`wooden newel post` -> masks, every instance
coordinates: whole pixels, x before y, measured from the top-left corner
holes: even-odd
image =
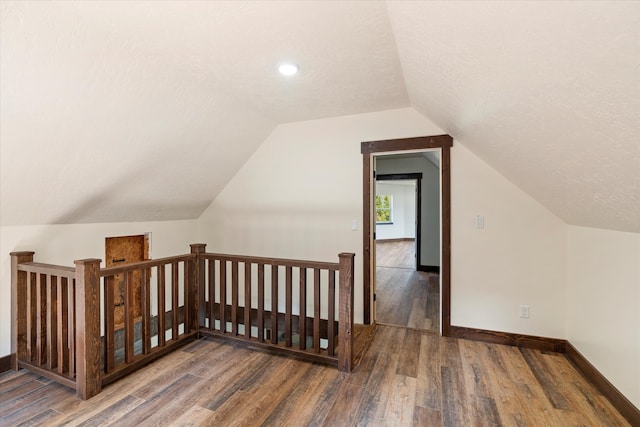
[[[18,370],[18,361],[27,357],[27,316],[31,309],[27,305],[27,273],[18,271],[18,264],[33,262],[34,251],[24,251],[10,253],[11,257],[12,317],[14,324],[11,331],[12,343],[12,351],[15,355],[11,362],[13,370]]]
[[[354,260],[355,254],[351,253],[341,253],[339,256],[339,325],[338,336],[339,340],[338,349],[338,369],[343,372],[350,372],[352,368],[353,346],[353,338],[352,334],[354,321]]]
[[[191,324],[191,330],[198,331],[201,325],[204,325],[206,314],[206,308],[204,299],[205,295],[205,260],[201,255],[206,252],[206,244],[199,243],[197,244],[191,244],[191,254],[196,254],[196,258],[192,265],[196,266],[192,270],[190,275],[189,284],[190,288],[189,293],[190,302],[189,304],[190,310],[189,317]]]
[[[76,269],[75,278],[75,314],[76,318],[75,327],[76,337],[75,341],[76,355],[76,395],[85,400],[101,392],[102,384],[101,343],[100,326],[100,259],[75,260]]]

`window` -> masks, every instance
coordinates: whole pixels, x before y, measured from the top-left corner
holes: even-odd
[[[375,204],[376,202],[376,223],[392,223],[393,216],[392,213],[392,196],[388,195],[376,195]]]

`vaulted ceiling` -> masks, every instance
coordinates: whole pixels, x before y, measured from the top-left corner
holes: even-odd
[[[412,106],[570,224],[640,232],[640,2],[411,2],[407,1],[231,2],[173,1],[151,2],[50,2],[2,1],[0,33],[0,217],[2,225],[160,220],[197,218],[272,130],[281,123]],[[291,80],[277,74],[276,64],[287,59],[300,64],[301,72]]]

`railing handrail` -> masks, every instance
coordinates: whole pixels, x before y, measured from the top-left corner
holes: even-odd
[[[105,277],[136,270],[147,268],[151,268],[163,265],[180,262],[192,260],[198,257],[194,254],[185,254],[181,255],[161,258],[150,260],[141,261],[124,265],[107,267],[100,269],[100,277]]]
[[[313,269],[324,269],[338,271],[339,269],[339,263],[331,262],[313,261],[281,258],[265,257],[236,255],[230,254],[208,253],[204,253],[200,255],[206,259],[210,259],[240,262],[244,262],[256,264],[274,265],[288,267],[295,267]]]
[[[21,263],[17,265],[18,270],[27,272],[47,274],[56,275],[55,273],[63,273],[58,275],[67,276],[75,274],[75,267],[62,266],[58,265],[35,262],[28,262],[26,263]]]

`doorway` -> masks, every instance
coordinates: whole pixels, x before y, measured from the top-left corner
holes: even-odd
[[[453,143],[452,137],[448,135],[433,136],[377,141],[364,142],[360,145],[363,156],[363,288],[364,324],[370,324],[375,321],[375,301],[377,297],[375,293],[376,268],[373,212],[375,192],[374,183],[375,179],[374,170],[375,156],[383,154],[407,154],[436,149],[440,152],[440,208],[439,253],[440,257],[439,276],[439,289],[440,293],[439,310],[439,328],[442,335],[450,336],[450,268],[451,264],[450,247],[451,238],[450,233],[450,149]]]
[[[375,323],[439,332],[439,320],[440,298],[439,294],[440,236],[440,206],[439,153],[433,151],[395,155],[375,155],[376,175],[374,187],[375,206],[374,221],[375,269],[372,276],[375,289]],[[423,242],[421,237],[424,233],[428,241]],[[379,208],[388,206],[389,211]]]

